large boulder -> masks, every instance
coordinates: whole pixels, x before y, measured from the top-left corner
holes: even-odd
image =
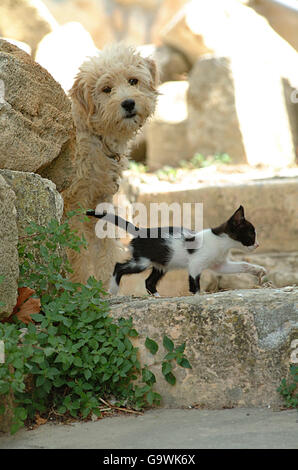
[[[9,315],[16,303],[17,297],[17,285],[19,273],[17,244],[18,240],[17,219],[17,215],[15,207],[15,200],[16,198],[14,192],[0,173],[0,237],[1,241],[0,246],[0,319]]]
[[[226,153],[231,157],[234,163],[245,161],[246,157],[244,144],[236,108],[235,95],[235,87],[229,59],[222,57],[211,57],[209,56],[198,61],[191,72],[189,82],[189,89],[187,98],[189,115],[187,135],[192,154],[200,153],[205,156]]]
[[[32,172],[40,172],[60,156],[63,150],[63,158],[71,158],[71,135],[73,128],[70,101],[60,86],[45,69],[31,59],[29,55],[4,40],[0,40],[0,81],[4,87],[4,98],[0,103],[0,168]]]
[[[37,45],[44,35],[50,32],[59,25],[41,0],[1,0],[0,7],[0,36],[10,38],[27,43],[32,50],[32,54],[34,55]]]
[[[155,388],[163,397],[162,405],[167,407],[194,406],[213,408],[246,407],[272,406],[281,404],[281,399],[276,389],[280,384],[282,379],[288,377],[290,361],[297,361],[298,313],[298,288],[286,289],[257,289],[171,298],[153,299],[118,297],[111,299],[111,312],[114,318],[133,318],[134,325],[139,334],[134,343],[139,349],[141,365],[147,364],[157,377]],[[175,364],[173,371],[177,379],[175,387],[170,385],[164,380],[161,371],[161,365],[164,357],[167,352],[162,346],[165,333],[177,346],[186,342],[185,353],[193,369],[183,369]],[[160,348],[154,357],[144,346],[146,337],[150,337],[158,343]]]
[[[50,220],[54,218],[60,221],[63,213],[63,201],[62,197],[58,192],[55,185],[52,181],[42,178],[39,174],[7,170],[0,170],[0,176],[3,178],[13,191],[15,195],[15,204],[17,216],[17,229],[19,238],[26,236],[25,228],[32,222],[43,226],[50,222]]]

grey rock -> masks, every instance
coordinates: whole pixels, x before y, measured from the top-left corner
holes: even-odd
[[[17,284],[19,272],[17,244],[18,239],[17,226],[17,216],[15,206],[15,196],[14,192],[6,182],[4,178],[0,174],[0,237],[1,241],[0,246],[0,276],[4,278],[0,284],[0,301],[5,305],[0,306],[0,319],[9,315],[12,311],[17,299]]]

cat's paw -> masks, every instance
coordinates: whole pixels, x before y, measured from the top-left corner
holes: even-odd
[[[252,265],[252,271],[251,269],[252,274],[253,274],[258,277],[259,283],[261,283],[263,277],[267,274],[267,270],[262,266],[256,265]]]

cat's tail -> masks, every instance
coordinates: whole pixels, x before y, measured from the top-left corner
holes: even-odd
[[[95,217],[100,219],[104,218],[104,220],[110,222],[134,236],[137,236],[140,229],[130,222],[115,214],[109,213],[105,211],[101,213],[95,213],[95,210],[88,210],[87,212],[86,210],[86,215],[91,217]]]

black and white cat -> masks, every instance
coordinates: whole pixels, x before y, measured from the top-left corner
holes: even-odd
[[[116,263],[110,286],[110,294],[117,294],[122,275],[140,273],[151,266],[152,270],[145,282],[147,291],[152,295],[159,296],[156,287],[161,278],[170,270],[179,269],[187,269],[189,274],[189,291],[195,294],[200,290],[200,277],[203,270],[210,269],[222,274],[241,273],[245,272],[261,276],[267,271],[261,266],[243,262],[236,262],[228,259],[229,249],[236,248],[248,251],[256,249],[259,245],[257,241],[255,228],[244,216],[244,210],[241,205],[228,220],[219,226],[196,232],[180,227],[138,228],[131,223],[116,215],[107,213],[97,214],[93,211],[87,211],[86,215],[101,218],[122,228],[134,236],[129,245],[132,256],[128,261],[121,263]]]

